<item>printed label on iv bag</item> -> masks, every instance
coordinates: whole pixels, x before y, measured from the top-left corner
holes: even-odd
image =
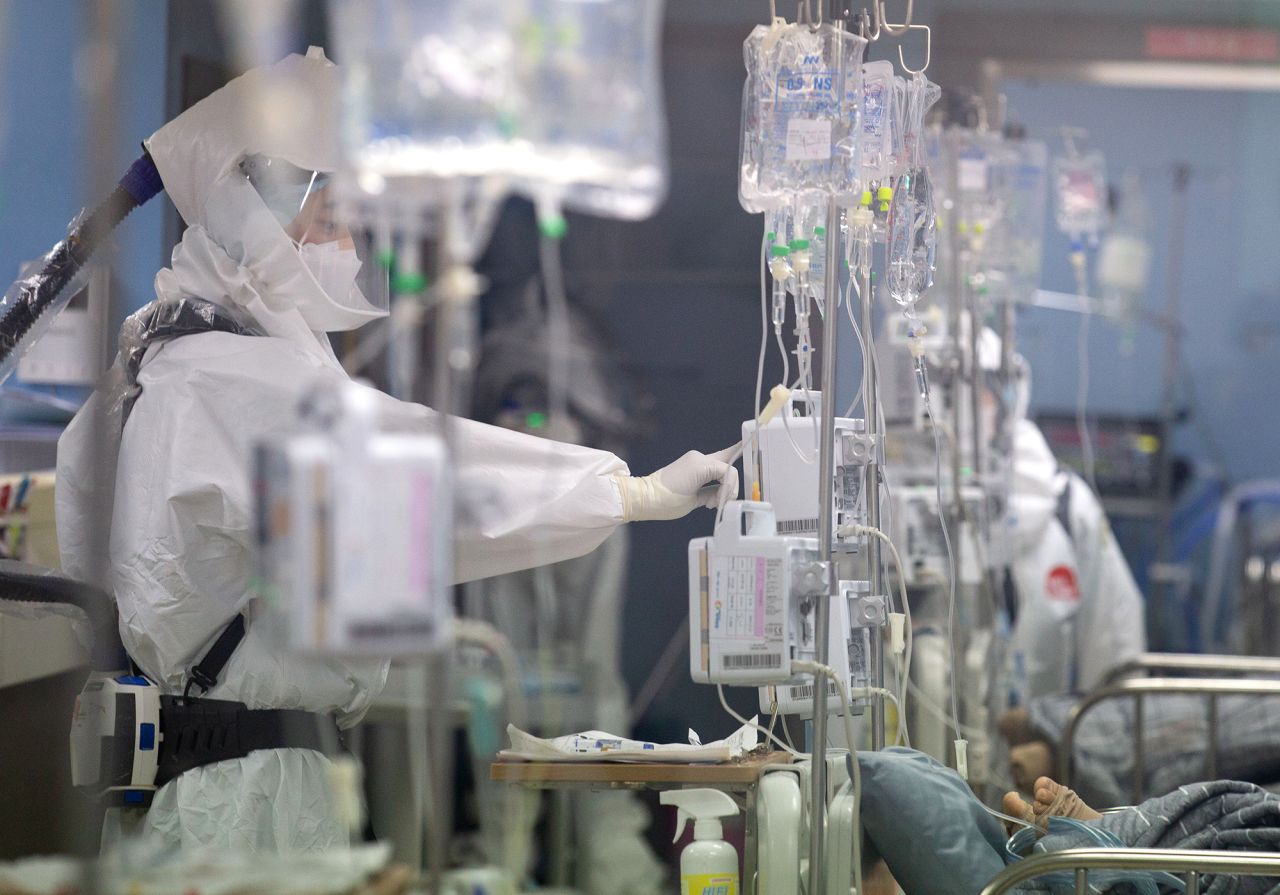
[[[985,157],[979,156],[962,157],[957,160],[957,179],[960,190],[967,192],[985,192],[988,188],[988,165]]]
[[[827,119],[812,119],[792,118],[787,125],[786,145],[785,156],[787,161],[812,161],[829,159],[831,155],[831,121]]]

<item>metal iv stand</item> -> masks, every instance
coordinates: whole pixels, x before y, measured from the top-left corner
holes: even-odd
[[[828,237],[825,248],[824,288],[828,297],[823,329],[821,384],[821,437],[819,449],[819,553],[827,568],[829,600],[818,600],[815,615],[816,656],[818,664],[829,665],[830,598],[839,598],[840,572],[833,538],[835,489],[835,401],[838,347],[840,239]],[[864,342],[863,371],[865,385],[865,430],[873,449],[865,470],[864,490],[868,527],[881,528],[880,471],[877,459],[879,406],[874,359],[874,305],[870,273],[860,280]],[[816,695],[811,753],[811,806],[808,893],[819,895],[825,891],[824,837],[827,794],[826,751],[828,716],[825,697],[820,705]],[[868,536],[866,545],[871,595],[884,593],[879,539]],[[883,696],[873,695],[870,701],[872,748],[877,751],[885,747],[885,722]],[[884,689],[882,632],[878,631],[870,639],[870,686]],[[874,40],[881,32],[896,33],[883,26],[883,5],[876,2],[874,36],[868,33],[871,18],[864,9],[859,27],[862,37]],[[841,233],[839,209],[833,201],[829,204],[826,228],[831,237]],[[852,11],[844,7],[832,20],[841,33]],[[825,686],[815,685],[815,694],[825,694]]]

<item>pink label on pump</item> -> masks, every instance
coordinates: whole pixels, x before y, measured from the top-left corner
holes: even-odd
[[[762,557],[757,557],[756,562],[755,589],[755,616],[754,633],[757,638],[763,638],[765,629],[765,595],[766,573],[766,560]]]

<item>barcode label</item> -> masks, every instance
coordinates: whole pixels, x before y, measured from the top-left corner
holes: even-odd
[[[777,534],[786,535],[802,532],[809,532],[816,531],[818,526],[818,519],[813,519],[782,521],[777,522]]]
[[[813,685],[798,685],[788,687],[790,698],[794,700],[812,700],[814,696],[814,689]],[[839,692],[834,683],[828,682],[827,688],[828,696],[831,697],[838,696]]]
[[[347,635],[352,640],[363,640],[402,637],[432,637],[436,631],[436,623],[430,619],[420,620],[372,621],[354,621],[347,625]]]
[[[722,668],[726,670],[749,669],[775,669],[781,667],[781,656],[776,653],[754,653],[750,654],[735,654],[722,656]]]

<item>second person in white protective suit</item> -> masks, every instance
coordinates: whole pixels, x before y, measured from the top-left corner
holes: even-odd
[[[297,709],[333,715],[341,728],[356,724],[386,681],[386,663],[302,659],[282,654],[254,620],[257,609],[250,596],[252,512],[251,459],[255,442],[289,432],[300,396],[311,387],[348,382],[325,333],[354,329],[385,314],[354,286],[363,267],[347,231],[330,219],[322,176],[336,167],[338,71],[318,50],[239,77],[165,126],[145,143],[187,228],[170,264],[156,275],[157,301],[126,323],[120,362],[69,426],[58,449],[57,523],[64,570],[87,579],[104,561],[119,610],[121,636],[132,659],[166,694],[182,694],[191,684],[190,671],[238,614],[246,616],[245,634],[206,696],[245,703],[249,709]],[[737,474],[721,457],[689,453],[655,474],[638,479],[612,454],[461,420],[455,432],[460,476],[480,476],[504,496],[504,513],[456,541],[454,570],[462,582],[586,554],[625,521],[674,518],[737,494]],[[346,843],[349,835],[326,779],[330,763],[318,751],[272,748],[188,770],[160,788],[144,820],[144,832],[182,846],[217,846],[248,850],[323,849]],[[377,393],[382,418],[390,428],[413,429],[432,426],[432,411]],[[297,126],[261,128],[255,102],[269,86],[278,108],[294,114]],[[304,179],[261,177],[264,169],[312,172]],[[284,202],[300,183],[299,205]]]
[[[1009,528],[1015,607],[1011,638],[1008,644],[1003,693],[996,693],[1006,709],[1024,708],[1030,699],[1049,694],[1086,691],[1098,685],[1114,669],[1146,651],[1144,602],[1096,495],[1082,478],[1059,465],[1039,428],[1027,417],[1031,373],[1020,357],[1021,370],[1012,412],[1012,477],[1007,518]],[[998,338],[988,330],[984,333],[983,365],[993,370],[999,355]]]

